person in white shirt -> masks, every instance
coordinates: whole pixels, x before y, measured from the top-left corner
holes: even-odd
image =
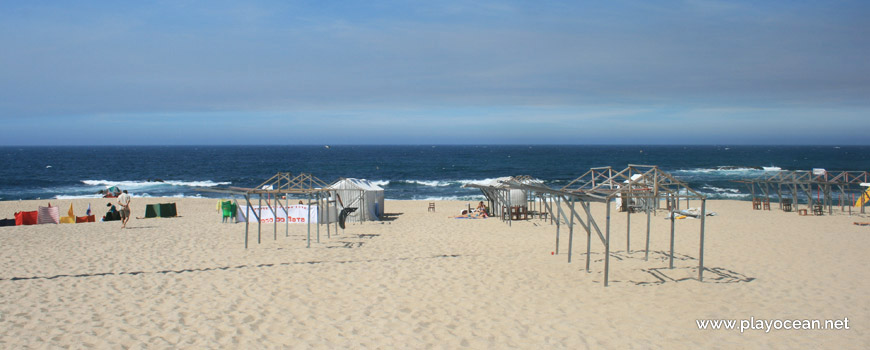
[[[122,223],[122,229],[125,228],[128,222],[131,215],[130,202],[131,204],[131,197],[125,189],[122,194],[118,196],[118,202],[122,208],[119,210],[120,214]]]

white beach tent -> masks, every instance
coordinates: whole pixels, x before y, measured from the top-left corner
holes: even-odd
[[[341,200],[339,205],[339,209],[348,208],[359,208],[349,215],[346,221],[351,222],[356,222],[380,220],[384,213],[384,189],[368,180],[351,178],[341,178],[328,187],[335,190]]]

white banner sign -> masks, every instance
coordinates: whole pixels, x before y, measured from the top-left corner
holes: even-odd
[[[279,223],[304,224],[309,223],[307,219],[309,211],[308,205],[291,205],[285,208],[281,207],[274,207],[270,209],[268,206],[254,206],[250,207],[244,206],[238,206],[237,220],[244,223],[246,215],[251,222],[256,222],[258,215],[261,223],[271,223],[275,222]],[[318,216],[318,206],[311,205],[310,216],[315,224]]]

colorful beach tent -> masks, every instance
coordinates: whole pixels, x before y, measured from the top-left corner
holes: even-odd
[[[116,186],[110,186],[105,192],[105,197],[109,198],[118,197],[122,192],[120,188]]]
[[[80,223],[95,222],[95,215],[87,215],[89,216],[84,216],[76,217],[75,220],[76,223]]]
[[[39,206],[38,209],[38,224],[59,224],[59,211],[57,207],[51,207],[49,203],[49,207],[45,207]]]
[[[28,211],[26,212],[18,212],[14,214],[16,223],[16,225],[34,225],[38,223],[38,211]]]
[[[165,217],[177,217],[176,203],[162,203],[160,204],[150,204],[146,205],[145,218]]]
[[[70,207],[68,212],[68,216],[62,217],[60,219],[60,223],[76,223],[76,218],[74,214],[73,208],[73,204],[71,202]]]

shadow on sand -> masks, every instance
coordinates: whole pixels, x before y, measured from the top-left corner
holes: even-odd
[[[696,258],[681,254],[674,254],[674,268],[668,268],[670,256],[667,251],[650,251],[649,261],[644,261],[645,255],[643,251],[634,251],[629,253],[622,251],[611,252],[611,262],[618,261],[635,262],[639,265],[656,265],[660,267],[642,268],[636,268],[626,273],[619,271],[619,275],[628,274],[623,280],[609,279],[609,284],[625,282],[641,286],[651,286],[689,281],[699,282],[698,277],[698,268],[697,263],[691,264],[685,262],[692,261],[698,262]],[[703,283],[729,284],[736,283],[746,283],[754,281],[755,277],[750,277],[743,274],[726,268],[704,266]],[[603,253],[592,253],[593,266],[601,266],[598,273],[603,276],[603,270],[604,258]],[[585,253],[578,254],[577,261],[585,261]],[[581,270],[585,272],[585,264]],[[615,268],[611,266],[611,274]],[[595,283],[603,283],[596,279]],[[592,272],[596,272],[593,267]]]
[[[146,275],[159,274],[205,272],[210,271],[240,269],[257,268],[266,268],[279,266],[302,265],[329,264],[342,264],[361,263],[382,262],[433,259],[446,258],[457,258],[462,256],[454,254],[452,255],[438,255],[426,257],[409,257],[386,259],[353,260],[325,261],[308,261],[258,264],[254,265],[243,265],[184,269],[176,270],[146,271],[118,272],[85,273],[81,274],[62,274],[50,276],[34,276],[22,277],[0,278],[0,281],[50,280],[65,278],[84,278],[88,277],[136,275]]]

